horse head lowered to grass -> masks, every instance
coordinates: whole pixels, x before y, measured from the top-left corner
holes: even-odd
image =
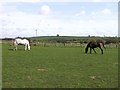
[[[106,48],[104,47],[104,43],[102,42],[94,42],[92,41],[88,43],[85,49],[85,53],[87,53],[89,48],[90,48],[90,55],[92,51],[92,50],[96,53],[95,49],[93,49],[99,47],[101,51],[102,55],[103,54],[103,50],[102,47]]]
[[[17,46],[20,45],[24,45],[25,46],[25,50],[24,48],[25,52],[26,50],[30,50],[30,44],[28,40],[26,39],[24,39],[16,38],[13,43],[14,49],[15,50],[17,50]]]

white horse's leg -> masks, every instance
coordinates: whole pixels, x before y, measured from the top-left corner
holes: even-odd
[[[27,44],[25,44],[25,52],[27,49]]]
[[[13,50],[16,51],[17,50],[17,46],[14,46]]]
[[[17,43],[15,41],[13,44],[14,48],[13,49],[15,52],[17,49]]]
[[[28,45],[28,50],[30,50],[30,45],[28,43],[27,47]]]
[[[17,50],[17,44],[15,47],[15,50]]]
[[[14,46],[13,51],[15,51],[16,50]]]

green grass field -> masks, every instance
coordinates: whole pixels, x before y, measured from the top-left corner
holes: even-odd
[[[2,61],[3,69],[2,67],[3,72],[2,73],[2,82],[3,88],[117,88],[118,86],[118,49],[116,48],[108,48],[105,50],[103,56],[98,48],[97,50],[96,48],[97,54],[91,53],[93,54],[85,54],[84,52],[84,48],[78,47],[47,47],[33,46],[31,47],[31,51],[24,51],[24,47],[23,46],[19,46],[20,49],[17,51],[12,51],[11,46],[7,44],[3,44],[2,49]]]

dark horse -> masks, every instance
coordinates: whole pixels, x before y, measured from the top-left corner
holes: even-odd
[[[89,48],[90,48],[90,55],[92,51],[92,48],[95,53],[96,53],[95,49],[93,49],[99,47],[101,51],[102,55],[103,54],[103,50],[102,47],[106,48],[104,47],[104,43],[102,42],[92,42],[92,41],[88,43],[86,48],[85,49],[85,53],[87,53]]]

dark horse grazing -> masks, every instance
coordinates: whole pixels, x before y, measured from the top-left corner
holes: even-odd
[[[102,55],[103,53],[102,45],[105,49],[104,44],[103,42],[92,42],[92,41],[88,43],[86,48],[85,49],[85,53],[87,53],[89,48],[90,48],[90,55],[92,51],[92,48],[95,53],[96,53],[95,49],[93,49],[99,47],[101,51]]]

